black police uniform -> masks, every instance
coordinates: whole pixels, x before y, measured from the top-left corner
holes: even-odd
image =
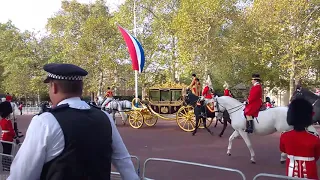
[[[68,104],[62,104],[50,110],[50,112],[57,120],[63,132],[65,144],[64,148],[61,154],[52,160],[44,164],[41,174],[41,180],[100,180],[110,180],[112,147],[112,128],[108,116],[103,112],[93,107],[89,109],[78,109],[70,108]],[[47,83],[54,79],[55,80],[80,81],[88,74],[85,70],[77,66],[70,64],[46,64],[43,69],[48,73],[47,79],[43,82]]]

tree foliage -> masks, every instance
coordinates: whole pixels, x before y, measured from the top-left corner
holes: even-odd
[[[73,1],[62,1],[61,9],[48,19],[47,27],[48,33],[44,37],[35,32],[22,32],[13,25],[11,21],[0,25],[0,68],[1,72],[0,81],[0,90],[14,93],[19,96],[26,96],[30,94],[44,94],[46,89],[42,82],[44,74],[41,67],[47,62],[62,62],[76,64],[85,68],[90,73],[86,79],[86,93],[101,94],[108,85],[117,89],[125,88],[134,89],[134,73],[131,69],[130,58],[126,46],[118,29],[117,24],[127,29],[130,33],[134,34],[134,11],[136,12],[136,34],[145,51],[146,61],[143,73],[139,75],[139,87],[145,88],[170,81],[175,82],[190,83],[190,73],[196,73],[202,80],[210,74],[215,89],[220,89],[225,80],[232,86],[241,83],[249,83],[251,73],[260,73],[264,80],[264,84],[272,88],[292,89],[294,84],[300,81],[309,86],[318,85],[320,62],[319,56],[320,48],[320,4],[318,0],[257,0],[253,1],[221,0],[135,0],[136,4],[134,9],[134,0],[128,0],[115,12],[110,12],[104,0],[98,0],[93,3],[85,4]]]

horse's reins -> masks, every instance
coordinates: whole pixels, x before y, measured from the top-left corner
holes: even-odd
[[[221,106],[227,110],[229,114],[229,115],[235,112],[236,112],[241,109],[241,108],[245,105],[241,104],[232,108],[228,109],[222,105],[220,103],[220,107]],[[224,113],[220,111],[219,106],[218,100],[216,98],[217,108],[219,110],[214,112],[219,112]],[[235,109],[237,110],[230,112],[228,111],[231,110],[232,110]],[[239,108],[237,109],[235,108]]]

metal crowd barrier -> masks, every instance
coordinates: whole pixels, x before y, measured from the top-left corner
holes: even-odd
[[[291,177],[280,175],[273,174],[263,173],[259,173],[261,174],[257,174],[253,179],[253,180],[257,180],[257,179],[265,177],[269,177],[279,179],[294,180],[308,180],[307,178],[303,178]]]
[[[34,106],[31,106],[27,107],[23,107],[22,110],[22,114],[30,114],[28,115],[32,114],[31,115],[39,113],[41,109],[41,107]],[[18,114],[20,114],[20,111],[18,111]]]
[[[10,167],[12,162],[14,158],[14,156],[13,155],[9,155],[1,153],[0,154],[0,180],[3,180],[8,178],[10,173]]]
[[[191,165],[200,167],[204,167],[208,168],[217,169],[219,170],[233,172],[238,174],[243,178],[241,179],[246,180],[246,178],[245,176],[240,170],[228,168],[217,166],[210,165],[197,163],[185,161],[175,160],[171,159],[155,158],[149,158],[144,162],[143,168],[142,179],[144,180],[146,180],[149,179],[145,177],[145,173],[147,168],[147,163],[151,161],[157,161],[166,162],[182,164],[187,165]]]
[[[139,158],[136,156],[131,156],[132,161],[134,158],[135,163],[133,162],[136,172],[138,175],[139,177],[140,175],[140,167],[141,167]],[[119,172],[111,172],[111,179],[114,180],[121,180],[121,177]]]

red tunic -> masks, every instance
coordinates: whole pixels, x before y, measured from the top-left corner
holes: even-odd
[[[229,90],[227,89],[225,89],[224,92],[224,96],[228,96],[232,97],[232,96]]]
[[[106,93],[106,97],[113,97],[113,92],[110,90],[109,89]]]
[[[4,118],[0,121],[0,125],[2,129],[2,133],[1,140],[6,141],[13,142],[13,139],[15,135],[15,133],[12,126],[12,122],[9,120]]]
[[[210,88],[207,86],[205,86],[204,90],[203,88],[202,96],[203,96],[207,99],[212,99],[212,96],[213,98],[211,91],[210,93]]]
[[[12,100],[12,96],[8,95],[6,97],[6,101],[11,102]]]
[[[270,102],[266,102],[266,107],[268,108],[272,108],[272,106]]]
[[[258,117],[259,111],[262,104],[263,103],[262,98],[262,88],[260,84],[258,83],[257,83],[250,89],[249,96],[247,100],[248,103],[245,108],[244,113],[247,117],[248,116]]]
[[[288,154],[288,157],[286,161],[286,166],[287,176],[291,177],[295,177],[313,179],[318,179],[316,162],[319,158],[320,154],[320,140],[317,134],[307,131],[302,131],[300,132],[293,130],[286,132],[282,133],[280,139],[280,151]]]

